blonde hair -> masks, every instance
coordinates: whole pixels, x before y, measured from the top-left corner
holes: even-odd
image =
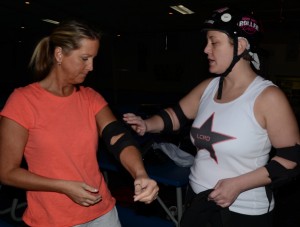
[[[50,36],[45,37],[39,41],[34,50],[28,67],[32,67],[35,75],[38,81],[44,79],[48,75],[52,68],[54,64],[54,49],[57,47],[61,47],[64,54],[68,54],[73,50],[79,49],[81,46],[81,40],[84,39],[100,40],[101,36],[101,33],[83,22],[80,22],[75,20],[72,20],[61,23],[54,30]]]

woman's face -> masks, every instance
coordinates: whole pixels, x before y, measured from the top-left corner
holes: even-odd
[[[63,72],[63,78],[66,83],[73,84],[78,84],[82,83],[85,79],[88,73],[93,70],[93,60],[96,55],[97,55],[99,47],[99,40],[83,39],[81,42],[81,47],[78,49],[72,51],[67,54],[62,54],[62,61],[60,66]]]
[[[204,49],[204,53],[206,53],[208,58],[209,64],[209,72],[211,73],[218,74],[222,74],[228,68],[232,61],[233,57],[233,46],[231,42],[230,44],[230,38],[223,32],[211,30],[212,31],[208,30],[210,31],[207,31],[207,44],[205,48]]]

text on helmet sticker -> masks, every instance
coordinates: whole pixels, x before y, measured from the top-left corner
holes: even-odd
[[[259,26],[257,25],[257,21],[255,19],[248,17],[244,17],[238,22],[238,26],[245,32],[249,34],[253,34],[259,31]]]

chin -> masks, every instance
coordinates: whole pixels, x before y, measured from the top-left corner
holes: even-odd
[[[87,76],[83,76],[83,77],[78,78],[78,82],[81,83],[85,81],[86,77]]]
[[[209,72],[212,74],[219,74],[218,71],[211,69],[209,69]]]
[[[220,72],[219,70],[209,69],[209,71],[211,74],[220,75],[226,71],[224,71]]]

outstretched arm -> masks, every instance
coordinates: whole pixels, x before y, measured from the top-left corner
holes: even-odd
[[[123,115],[123,119],[127,124],[131,125],[131,127],[138,135],[142,136],[147,132],[154,133],[158,133],[162,131],[164,127],[164,123],[162,119],[162,118],[157,115],[152,116],[152,117],[147,119],[143,119],[139,116],[136,115],[132,113],[127,113]]]
[[[127,124],[131,125],[131,127],[138,135],[143,136],[146,132],[155,133],[159,133],[165,131],[174,131],[178,130],[190,119],[194,119],[196,116],[199,107],[199,103],[201,98],[204,91],[211,79],[207,79],[194,88],[193,90],[180,100],[178,104],[172,107],[167,108],[147,119],[143,119],[139,116],[132,113],[127,113],[123,115],[123,119]]]
[[[97,123],[101,137],[103,138],[108,148],[120,161],[127,171],[131,174],[134,179],[134,183],[135,191],[134,201],[141,201],[147,203],[149,203],[156,199],[159,189],[156,182],[149,178],[144,167],[140,152],[135,145],[135,141],[132,139],[130,134],[115,117],[112,113],[109,107],[105,107],[96,115]]]

